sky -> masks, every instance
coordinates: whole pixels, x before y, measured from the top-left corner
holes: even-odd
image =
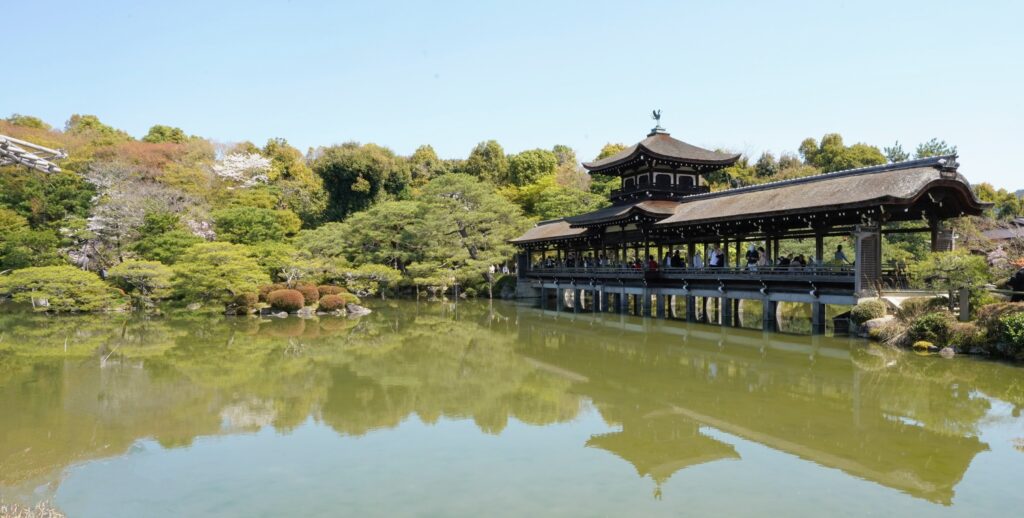
[[[1024,1],[777,1],[487,2],[324,2],[301,0],[171,2],[0,0],[0,43],[6,50],[0,92],[0,118],[12,113],[35,115],[60,128],[72,113],[95,114],[109,124],[141,137],[154,124],[169,124],[222,143],[283,137],[300,149],[352,141],[379,143],[405,155],[428,143],[444,158],[464,158],[477,142],[495,138],[509,153],[564,144],[575,148],[581,161],[593,158],[605,143],[641,141],[652,126],[651,110],[662,109],[662,123],[675,137],[699,146],[745,152],[754,159],[763,151],[795,151],[802,139],[838,131],[848,144],[863,142],[883,147],[899,141],[907,151],[935,136],[959,147],[961,170],[971,182],[989,182],[1011,190],[1024,189],[1024,170],[1019,157],[1024,131]]]

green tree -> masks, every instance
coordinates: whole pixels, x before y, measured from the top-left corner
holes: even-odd
[[[433,147],[429,145],[422,145],[416,149],[409,159],[409,163],[412,185],[419,187],[424,186],[432,177],[445,173],[447,168],[445,163],[439,159]]]
[[[849,146],[845,145],[841,136],[835,132],[823,136],[820,145],[814,138],[807,138],[801,143],[799,151],[806,164],[819,168],[824,172],[830,172],[883,164],[887,161],[886,156],[876,147],[860,143]]]
[[[511,155],[508,159],[507,176],[502,183],[520,186],[534,182],[544,176],[554,174],[556,169],[559,165],[558,157],[554,152],[541,149],[534,149]]]
[[[171,294],[172,278],[174,273],[171,268],[159,262],[151,261],[130,260],[114,266],[107,272],[108,278],[112,283],[130,294],[138,307],[143,307],[151,305],[157,300],[165,298]]]
[[[603,146],[595,160],[600,160],[616,154],[626,149],[628,147],[623,144],[619,143],[608,143]]]
[[[404,270],[406,264],[420,258],[428,244],[423,241],[420,232],[425,215],[425,208],[422,203],[415,201],[396,201],[380,203],[365,211],[354,214],[345,221],[345,228],[340,249],[329,255],[345,255],[351,264],[380,264],[387,265],[396,270]]]
[[[390,149],[373,144],[360,145],[351,142],[321,150],[320,156],[313,162],[313,169],[323,180],[329,199],[326,215],[330,219],[339,220],[352,213],[366,208],[387,195],[394,195],[404,190],[409,183],[410,171]]]
[[[110,126],[103,123],[94,115],[87,115],[73,114],[65,124],[65,132],[70,135],[83,136],[91,140],[94,145],[109,145],[134,140],[128,133]]]
[[[400,272],[388,266],[377,264],[365,264],[357,268],[348,270],[344,273],[347,288],[361,297],[370,296],[379,293],[384,299],[384,291],[391,284],[398,282],[401,277]]]
[[[918,145],[915,151],[915,159],[939,156],[953,155],[957,153],[957,149],[956,146],[951,146],[944,141],[936,138],[933,138],[928,141]]]
[[[0,233],[0,272],[7,270],[23,268],[31,266],[43,266],[56,265],[63,262],[58,250],[59,240],[52,230],[32,230],[26,228],[9,232],[5,234]]]
[[[35,171],[27,171],[23,168],[16,168],[0,174],[0,205],[14,210],[27,219],[33,228],[59,226],[60,222],[68,217],[75,216],[84,218],[88,216],[93,197],[97,194],[95,188],[79,175],[68,171],[58,173],[40,174]]]
[[[501,145],[493,139],[478,143],[470,153],[463,167],[462,172],[491,183],[500,184],[508,175],[509,162]]]
[[[183,143],[188,142],[189,138],[182,129],[164,125],[154,125],[149,130],[147,134],[141,140],[148,143]]]
[[[780,169],[779,164],[772,153],[764,151],[754,165],[755,175],[760,178],[770,178],[776,175]]]
[[[110,288],[94,273],[85,271],[69,266],[46,266],[25,268],[0,277],[0,295],[10,296],[17,302],[31,303],[34,308],[58,312],[81,311],[99,311],[119,308],[121,304],[113,294]]]
[[[41,119],[37,117],[14,113],[5,120],[12,125],[23,127],[46,130],[50,130],[51,126],[47,124]]]
[[[269,240],[282,241],[298,232],[301,226],[301,220],[291,210],[276,210],[253,207],[233,207],[219,210],[212,213],[217,233],[219,238],[235,243],[255,243]]]
[[[252,252],[247,246],[223,242],[199,243],[186,250],[173,267],[174,271],[173,286],[175,293],[187,301],[214,301],[227,303],[240,294],[256,292],[259,286],[269,283],[269,277],[264,270],[252,256]]]
[[[905,151],[899,141],[896,141],[893,146],[883,148],[883,151],[887,159],[890,163],[897,163],[905,161],[910,158],[909,154]]]

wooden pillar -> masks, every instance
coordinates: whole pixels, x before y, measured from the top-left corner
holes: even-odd
[[[731,299],[725,297],[721,297],[720,304],[721,311],[720,325],[724,327],[731,327],[733,323],[732,316],[732,303]]]
[[[643,317],[652,317],[651,291],[644,289],[641,298],[641,309]]]
[[[824,335],[826,330],[826,308],[825,304],[814,302],[816,303],[812,303],[812,335]]]
[[[941,221],[935,220],[931,220],[929,225],[931,230],[931,248],[933,252],[949,252],[954,250],[954,235],[952,230],[944,226]]]
[[[573,299],[572,303],[573,307],[573,312],[577,314],[582,307],[580,299],[581,290],[574,287],[572,290],[573,295]]]
[[[815,233],[815,263],[819,265],[824,263],[824,235],[820,232]]]
[[[765,300],[763,301],[762,328],[765,331],[776,332],[778,328],[777,311],[778,305],[777,301]]]
[[[696,297],[690,296],[685,297],[686,309],[686,321],[691,323],[697,321],[696,312]]]
[[[688,268],[693,268],[693,258],[696,252],[696,244],[692,242],[687,244],[687,255],[686,259],[687,263],[685,266]],[[689,301],[688,306],[689,308]]]
[[[656,295],[656,318],[666,318],[666,301],[667,295],[659,294]]]
[[[736,253],[735,254],[735,260],[734,262],[736,267],[739,268],[742,266],[742,239],[738,237],[735,246]]]
[[[620,314],[627,314],[629,311],[629,298],[624,290],[617,295],[618,299],[619,309]]]
[[[542,283],[539,289],[539,307],[542,309],[546,309],[546,289]]]
[[[742,323],[741,319],[740,310],[741,299],[732,299],[733,303],[733,320],[732,325],[735,327],[742,327]]]
[[[856,239],[855,262],[855,295],[866,295],[875,292],[881,279],[881,260],[882,254],[880,229],[876,226],[862,226],[858,225],[853,233]]]
[[[560,287],[555,287],[556,303],[556,308],[555,308],[557,312],[561,312],[563,310],[564,300],[564,289]]]

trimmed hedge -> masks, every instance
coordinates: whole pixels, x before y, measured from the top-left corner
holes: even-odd
[[[259,295],[256,293],[243,293],[234,297],[228,307],[228,314],[244,315],[248,314],[254,310],[259,301]]]
[[[345,308],[345,299],[337,294],[329,294],[321,298],[319,302],[319,309],[325,311],[334,311]]]
[[[896,312],[896,317],[905,322],[910,323],[927,314],[942,311],[948,311],[948,298],[944,297],[914,297],[906,299],[902,302]]]
[[[267,296],[267,301],[273,309],[281,311],[294,312],[304,307],[305,300],[303,295],[300,291],[291,289],[281,289],[270,292]]]
[[[1020,302],[1014,303],[999,303],[986,305],[979,308],[976,314],[978,325],[984,329],[993,338],[1001,336],[1002,327],[1001,320],[1005,317],[1018,313],[1024,313],[1024,303]]]
[[[852,321],[858,324],[862,324],[872,319],[884,317],[887,313],[887,307],[885,301],[878,299],[871,299],[862,301],[852,308],[850,312],[850,317]]]
[[[267,302],[267,297],[270,292],[284,289],[288,289],[286,285],[278,283],[261,286],[259,289],[258,298],[259,302]]]
[[[321,297],[328,295],[335,295],[343,293],[348,293],[347,289],[343,287],[334,285],[322,285],[317,287]]]
[[[317,287],[317,286],[309,284],[300,284],[294,288],[301,293],[304,299],[304,305],[309,306],[317,303],[321,296]]]
[[[1008,345],[1013,353],[1017,353],[1024,352],[1024,313],[1015,313],[1000,318],[1001,338]]]

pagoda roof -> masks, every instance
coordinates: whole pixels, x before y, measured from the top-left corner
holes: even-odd
[[[625,166],[648,158],[684,165],[726,167],[736,162],[742,155],[736,154],[722,153],[698,147],[674,138],[668,132],[658,131],[653,131],[644,140],[608,157],[590,162],[583,163],[584,167],[592,173],[596,173]]]
[[[510,240],[511,243],[520,244],[551,241],[574,238],[586,233],[587,228],[572,228],[566,220],[562,219],[542,221],[535,226],[526,231],[523,235],[514,239]]]
[[[680,203],[673,200],[646,200],[622,205],[615,205],[580,215],[564,218],[573,227],[582,227],[605,224],[617,224],[638,215],[642,215],[659,219],[671,216],[676,210]]]

